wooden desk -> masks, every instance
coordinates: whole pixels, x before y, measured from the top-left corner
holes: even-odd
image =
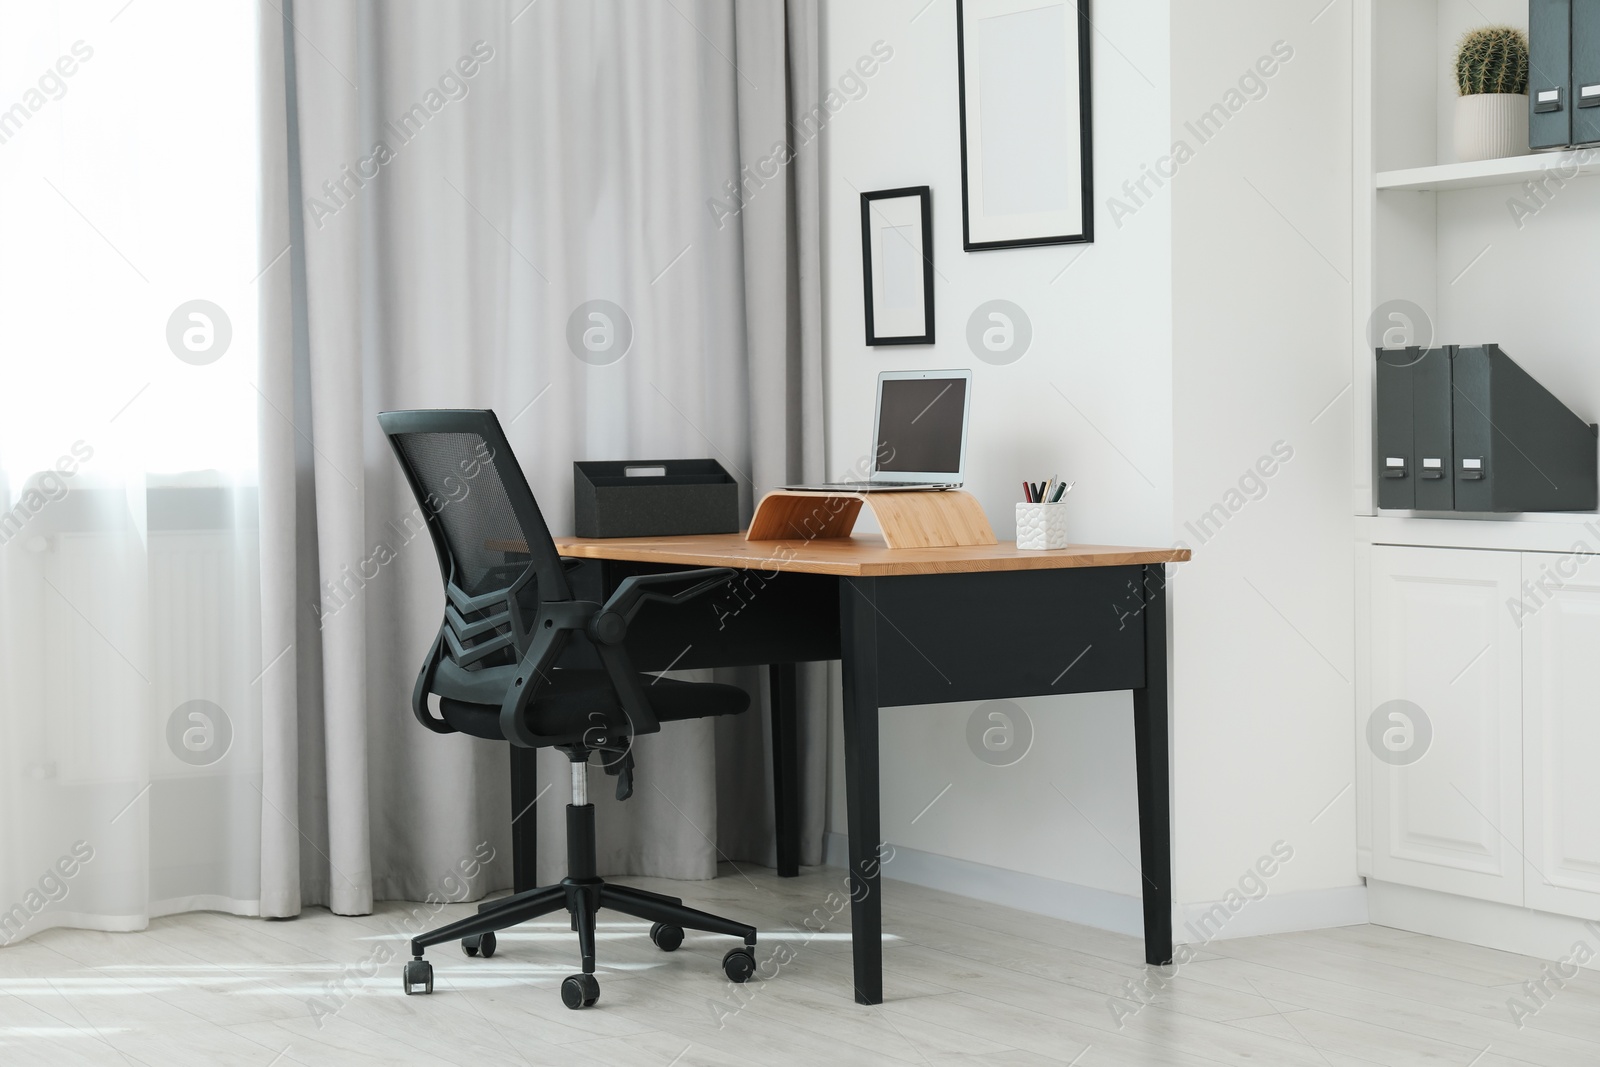
[[[787,572],[867,577],[1141,565],[1188,560],[1189,550],[1164,550],[1085,545],[1058,550],[1018,550],[1012,541],[995,545],[914,549],[889,549],[878,536],[858,536],[829,540],[749,541],[740,533],[672,537],[600,539],[555,538],[558,549],[566,557],[693,566],[718,566]],[[490,547],[514,549],[515,542],[497,542]]]
[[[1081,546],[1058,551],[1018,551],[1012,543],[976,547],[889,550],[879,538],[754,542],[729,534],[641,539],[556,539],[563,556],[578,560],[571,573],[576,596],[602,601],[628,575],[697,566],[728,566],[743,572],[724,591],[683,606],[648,605],[634,620],[626,646],[639,671],[762,664],[770,665],[780,874],[797,871],[799,813],[795,663],[841,659],[855,994],[859,1004],[882,1003],[882,975],[878,716],[881,707],[1127,689],[1132,691],[1138,785],[1146,963],[1172,962],[1165,563],[1188,560],[1188,550]],[[514,829],[518,890],[532,885],[533,819],[519,819]],[[513,747],[513,806],[520,811],[536,795],[531,754]],[[490,546],[513,554],[526,548],[507,541]],[[1048,847],[1048,819],[1039,818],[1041,847]]]

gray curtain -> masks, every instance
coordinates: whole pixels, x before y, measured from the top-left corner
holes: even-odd
[[[410,717],[409,689],[441,615],[442,593],[431,545],[406,524],[414,506],[373,416],[382,409],[413,407],[494,407],[554,531],[570,532],[572,460],[712,455],[741,480],[746,518],[758,492],[791,478],[822,475],[818,172],[815,144],[771,158],[818,99],[816,0],[386,2],[335,0],[282,6],[263,0],[266,244],[288,250],[263,284],[262,485],[264,774],[262,914],[289,915],[311,902],[358,914],[380,898],[470,897],[510,884],[509,793],[506,746],[425,731]],[[739,720],[676,724],[637,743],[638,791],[622,806],[597,784],[602,865],[609,873],[711,878],[720,859],[773,863],[765,674],[730,672],[758,698]],[[820,862],[826,753],[823,673],[804,672],[805,862]],[[562,875],[564,758],[544,753],[540,782],[556,784],[537,809],[542,883]]]

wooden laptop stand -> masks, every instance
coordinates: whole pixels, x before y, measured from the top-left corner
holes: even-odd
[[[870,508],[890,549],[902,549],[997,545],[997,540],[977,499],[960,490],[929,490],[858,493],[794,490],[776,490],[766,495],[758,505],[746,535],[747,541],[800,540],[849,537],[864,503]]]

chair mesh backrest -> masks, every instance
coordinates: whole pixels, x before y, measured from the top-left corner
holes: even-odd
[[[515,663],[528,646],[542,601],[569,601],[572,595],[555,545],[521,469],[493,412],[480,410],[388,411],[378,417],[400,460],[436,547],[447,588],[445,623],[441,630],[444,654],[465,670]],[[406,521],[414,527],[418,512]]]
[[[420,517],[433,540],[445,581],[445,620],[438,631],[438,651],[468,672],[514,664],[530,647],[542,601],[571,601],[571,590],[549,530],[494,411],[384,411],[377,418],[404,469],[419,508],[405,521],[412,529]],[[435,672],[432,660],[417,682],[420,687]]]
[[[448,552],[455,569],[452,579],[463,592],[476,596],[507,585],[532,562],[510,567],[505,563],[505,548],[496,544],[517,543],[531,546],[535,543],[517,517],[489,443],[479,434],[467,432],[395,433],[394,441],[424,495],[418,506],[433,512],[448,546]],[[522,478],[519,468],[513,476]]]

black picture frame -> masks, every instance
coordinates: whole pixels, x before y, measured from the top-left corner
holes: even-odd
[[[991,3],[996,0],[956,0],[956,15],[961,168],[963,250],[968,251],[1062,244],[1085,244],[1094,242],[1093,148],[1092,125],[1092,92],[1089,0],[1060,0],[1060,5],[1076,12],[1077,61],[1081,224],[1077,232],[1048,233],[1002,239],[973,239],[972,184],[970,176],[967,74],[971,61],[967,55],[966,8]],[[1032,7],[1053,6],[1047,0]]]
[[[935,340],[933,240],[932,231],[931,188],[925,185],[860,193],[865,326],[866,345],[870,346],[932,344]],[[878,334],[879,318],[875,313],[874,283],[873,220],[875,213],[881,215],[883,210],[875,205],[879,201],[916,199],[919,203],[921,248],[917,250],[921,263],[922,301],[922,327],[920,333]]]

